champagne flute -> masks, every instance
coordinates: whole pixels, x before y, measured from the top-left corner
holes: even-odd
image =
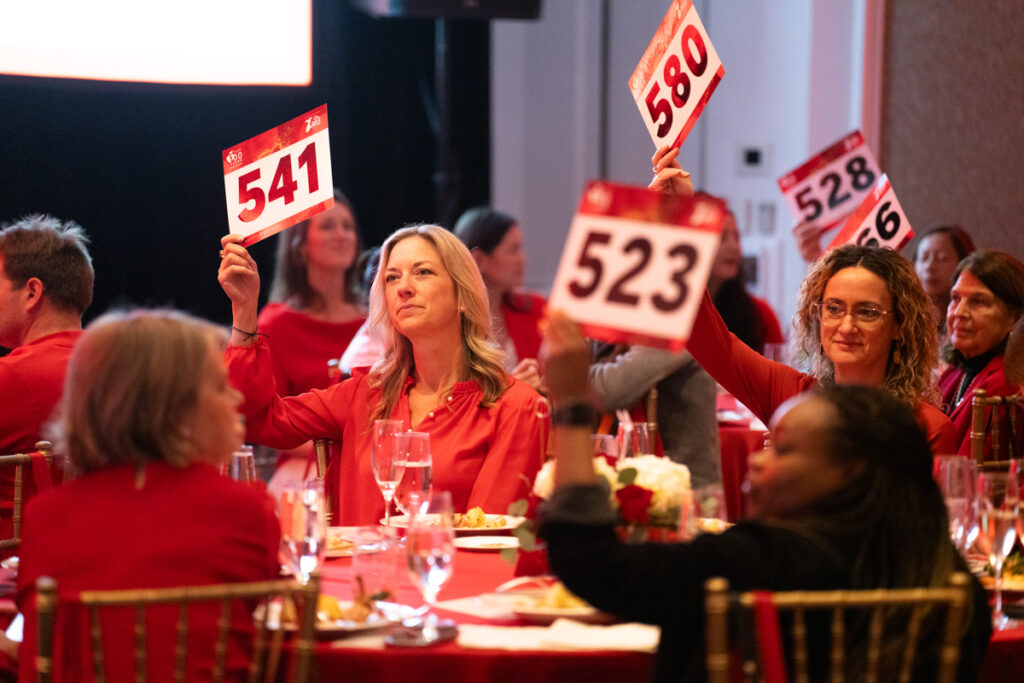
[[[428,608],[420,629],[408,629],[394,633],[387,640],[388,644],[406,646],[421,646],[453,639],[458,634],[454,622],[439,620],[433,611],[437,596],[441,588],[450,577],[455,553],[454,540],[454,516],[450,493],[443,491],[432,494],[412,515],[406,535],[406,556],[408,569],[414,581],[418,583]]]
[[[371,464],[375,479],[380,489],[385,502],[385,526],[390,526],[390,509],[395,490],[402,477],[404,465],[395,448],[396,443],[393,437],[404,430],[404,420],[375,420],[372,430],[371,439]]]
[[[959,551],[966,557],[967,551],[974,543],[978,535],[976,482],[977,478],[977,466],[973,459],[957,455],[936,456],[934,474],[948,511],[951,538]]]
[[[978,478],[979,533],[978,544],[987,554],[994,571],[995,604],[993,610],[993,627],[998,630],[1007,626],[1008,619],[1002,610],[1001,577],[1004,560],[1012,548],[1016,537],[1016,522],[1019,510],[1019,484],[1015,467],[1008,472],[989,472],[981,473]]]
[[[323,563],[326,543],[326,514],[323,482],[318,479],[294,484],[282,491],[279,511],[282,527],[282,543],[286,550],[287,559],[293,575],[303,584],[307,583],[310,577]]]
[[[402,432],[393,436],[397,441],[396,445],[399,455],[404,463],[404,471],[395,493],[395,504],[410,518],[423,502],[430,499],[432,491],[432,462],[428,432]]]

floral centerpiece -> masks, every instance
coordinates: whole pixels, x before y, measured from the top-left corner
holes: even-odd
[[[605,456],[597,455],[593,461],[599,484],[607,486],[611,506],[618,514],[621,534],[627,541],[636,542],[657,538],[665,540],[673,538],[678,526],[681,508],[692,504],[690,474],[687,467],[663,457],[648,455],[622,459],[613,466]],[[536,541],[538,505],[554,493],[554,460],[546,462],[535,478],[529,498],[512,503],[508,514],[526,517],[513,533],[519,538],[520,550],[510,549],[503,552],[505,559],[518,562],[516,574],[546,574],[546,556],[530,557],[532,553],[542,552]]]

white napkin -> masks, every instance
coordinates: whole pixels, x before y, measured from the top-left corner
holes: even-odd
[[[655,652],[660,635],[660,628],[637,623],[626,623],[609,626],[591,625],[567,619],[558,619],[549,626],[545,627],[494,626],[466,624],[459,627],[458,643],[461,647],[518,650],[623,650]]]

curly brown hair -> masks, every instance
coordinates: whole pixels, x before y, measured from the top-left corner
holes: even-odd
[[[892,299],[895,317],[901,331],[900,338],[893,341],[885,376],[885,388],[898,398],[912,404],[922,400],[933,402],[938,398],[932,373],[937,364],[936,314],[930,299],[924,292],[911,263],[898,253],[890,249],[845,245],[829,252],[818,261],[801,285],[794,322],[794,359],[803,365],[823,384],[834,383],[834,366],[822,348],[820,321],[815,311],[815,304],[821,301],[826,285],[834,275],[845,268],[858,267],[868,270],[883,280]],[[896,350],[900,353],[898,363],[895,357]]]

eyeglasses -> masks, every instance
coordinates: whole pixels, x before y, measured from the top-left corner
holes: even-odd
[[[855,304],[851,311],[844,302],[834,299],[829,299],[815,303],[813,307],[822,322],[832,324],[837,324],[844,320],[848,314],[853,316],[854,325],[864,327],[869,327],[879,323],[883,317],[892,312],[871,304]]]

